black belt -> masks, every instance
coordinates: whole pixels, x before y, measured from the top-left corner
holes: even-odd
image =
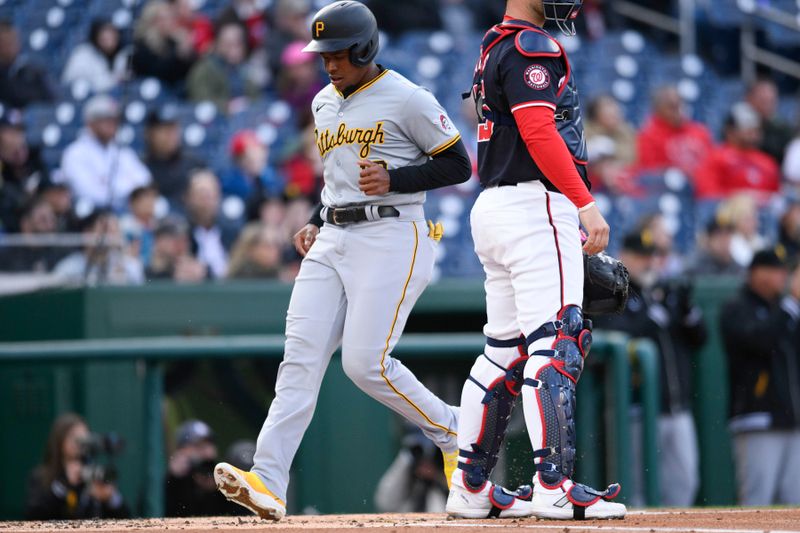
[[[336,208],[328,208],[325,214],[325,221],[330,224],[341,225],[362,222],[376,219],[368,217],[368,210],[371,210],[377,218],[386,218],[399,217],[400,213],[395,207],[389,206],[368,206],[364,207]]]
[[[553,192],[560,193],[560,191],[548,181],[543,181],[535,179],[517,182],[513,182],[507,181],[502,180],[493,184],[487,186],[484,188],[502,187],[513,186],[515,187],[522,183],[529,183],[539,181],[544,185],[546,190]]]

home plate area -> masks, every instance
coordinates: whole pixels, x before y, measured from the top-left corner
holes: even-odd
[[[705,533],[740,533],[800,531],[800,508],[705,509],[675,509],[631,511],[626,519],[611,521],[550,521],[531,519],[495,520],[450,520],[442,514],[406,514],[291,516],[276,523],[245,517],[111,520],[36,522],[0,522],[0,533],[21,532],[71,532],[80,531],[110,533],[170,531],[228,533],[251,530],[321,532],[325,531],[391,533],[413,533],[437,530],[443,533],[449,530],[468,533],[495,531],[530,531],[568,533],[610,531],[654,533],[688,532]]]

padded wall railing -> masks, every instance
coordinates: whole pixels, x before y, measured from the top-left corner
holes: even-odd
[[[143,390],[138,404],[125,403],[121,411],[129,417],[143,416],[142,434],[128,436],[129,448],[144,455],[141,467],[128,473],[140,479],[127,481],[143,498],[142,515],[161,516],[163,512],[163,492],[166,461],[162,418],[163,384],[163,362],[183,359],[270,358],[277,361],[283,354],[283,335],[242,335],[212,337],[170,337],[0,343],[0,375],[10,369],[39,365],[40,371],[48,365],[79,365],[94,362],[136,363],[120,374],[120,383],[104,384],[113,390],[126,388],[125,377],[132,379],[130,368],[134,368],[138,385]],[[579,385],[578,428],[581,480],[599,485],[609,479],[620,480],[625,488],[631,479],[629,414],[631,405],[631,376],[628,338],[623,335],[597,333],[585,374]],[[407,361],[469,359],[482,351],[485,342],[481,334],[406,334],[393,353]],[[344,474],[351,478],[361,476],[360,470],[379,470],[389,465],[351,463],[365,458],[360,452],[357,457],[336,457],[334,467],[323,472],[310,468],[298,468],[293,484],[312,487],[333,486]],[[385,409],[354,416],[342,402],[319,402],[315,419],[333,417],[339,441],[357,427],[385,427],[380,421],[390,415]],[[644,448],[653,448],[658,398],[658,378],[652,346],[642,342],[635,351],[645,367],[643,389],[656,392],[644,395],[645,427]],[[320,501],[333,491],[298,491],[317,500],[305,501],[306,496],[293,503],[298,510],[311,505],[324,512],[351,512],[340,503]],[[24,490],[6,483],[3,489],[0,518],[15,518],[21,513],[19,494]],[[644,472],[649,505],[658,505],[657,494],[650,489],[657,486],[655,454],[645,454]],[[25,434],[3,432],[0,448],[13,455],[15,447],[38,447],[41,443],[27,441]],[[107,410],[120,409],[119,400],[111,395],[103,398]],[[7,427],[16,427],[13,413],[6,412],[2,417]],[[354,388],[343,380],[334,380],[332,386]],[[333,392],[333,398],[345,397],[348,391]],[[350,449],[363,449],[363,443],[353,442]],[[386,440],[377,440],[369,447],[385,445]],[[10,410],[9,403],[4,402],[0,410]],[[372,403],[365,398],[357,397],[357,402]],[[313,443],[316,451],[325,443]],[[8,478],[24,480],[24,474]]]

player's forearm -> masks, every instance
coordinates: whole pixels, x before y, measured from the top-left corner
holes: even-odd
[[[554,186],[580,209],[589,206],[594,200],[582,178],[576,168],[571,153],[556,129],[555,120],[552,110],[545,107],[530,107],[515,111],[514,116],[521,134],[535,163]]]
[[[463,143],[460,139],[451,147],[438,154],[422,165],[406,167],[395,169],[389,171],[390,181],[390,192],[411,193],[430,190],[465,182],[471,177],[472,171],[471,163]]]
[[[308,224],[312,224],[318,227],[322,227],[324,222],[322,218],[321,213],[323,206],[320,202],[314,209],[308,222]]]

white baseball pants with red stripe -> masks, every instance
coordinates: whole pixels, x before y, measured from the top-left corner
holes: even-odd
[[[547,191],[541,182],[535,181],[512,186],[488,188],[480,194],[471,212],[472,233],[476,252],[486,272],[485,290],[486,294],[487,320],[484,330],[485,336],[499,340],[508,340],[529,335],[544,324],[555,320],[560,309],[568,305],[582,306],[583,288],[583,260],[577,208],[562,194]],[[487,392],[468,380],[462,392],[458,437],[459,449],[469,450],[480,437],[483,427],[484,406],[480,403]],[[524,414],[533,449],[543,448],[543,426],[534,390],[527,386],[522,388]],[[485,364],[481,355],[473,368],[472,377],[487,386],[503,374],[496,366]],[[494,362],[506,368],[520,356],[517,348],[499,348],[486,346],[486,353]],[[532,356],[525,365],[525,378],[533,378],[541,367],[551,362],[550,357]],[[528,347],[528,353],[552,347],[554,336],[538,340]],[[453,482],[463,485],[462,473],[456,471]]]

